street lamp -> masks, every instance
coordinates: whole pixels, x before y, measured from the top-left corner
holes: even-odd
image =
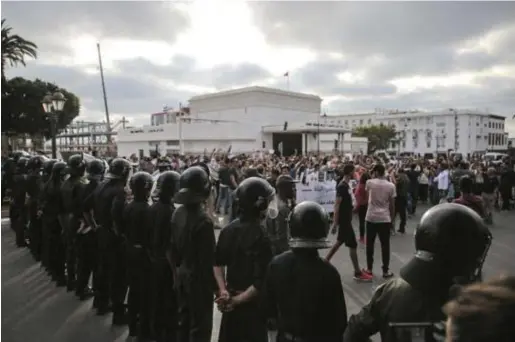
[[[56,142],[56,124],[58,112],[63,110],[66,99],[61,92],[55,92],[53,95],[49,93],[43,98],[42,103],[43,108],[45,113],[50,115],[51,123],[51,128],[52,150],[52,158],[55,159],[57,158]]]

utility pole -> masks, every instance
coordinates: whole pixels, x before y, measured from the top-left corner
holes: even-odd
[[[102,87],[104,104],[105,109],[106,121],[106,127],[108,132],[110,133],[111,132],[110,119],[106,91],[105,82],[104,77],[102,60],[101,56],[100,43],[97,43],[98,58],[99,62],[99,67],[101,79],[101,83]],[[111,135],[109,134],[108,135],[108,140],[110,140]]]

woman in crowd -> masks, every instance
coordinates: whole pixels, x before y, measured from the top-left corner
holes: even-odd
[[[359,220],[359,241],[361,244],[365,244],[365,219],[368,207],[368,193],[366,189],[366,183],[370,178],[370,174],[367,172],[363,173],[359,179],[359,183],[355,191],[356,206],[355,210],[357,211]]]

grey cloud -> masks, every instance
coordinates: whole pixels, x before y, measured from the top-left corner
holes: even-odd
[[[95,35],[98,39],[115,38],[123,38],[149,40],[158,40],[173,42],[180,31],[189,25],[188,18],[165,2],[149,1],[73,1],[66,2],[57,1],[11,1],[2,3],[2,18],[6,18],[8,25],[12,26],[16,33],[38,44],[41,53],[50,52],[60,54],[69,53],[66,44],[70,38],[79,33]]]
[[[351,97],[374,96],[378,96],[394,94],[398,89],[393,85],[379,82],[378,83],[362,82],[353,83],[342,81],[338,79],[338,74],[342,72],[349,71],[349,63],[338,59],[326,58],[321,58],[310,63],[294,73],[293,76],[296,87],[306,88],[316,93],[322,94],[324,96],[340,96]]]
[[[265,80],[272,75],[263,68],[257,65],[249,63],[235,64],[226,64],[218,65],[212,68],[200,68],[196,65],[195,60],[187,56],[179,55],[171,59],[170,64],[163,66],[154,64],[146,59],[141,58],[116,61],[115,66],[121,73],[128,72],[149,75],[171,81],[177,84],[187,84],[191,85],[213,87],[218,89],[222,89],[237,86],[244,86],[255,81]]]
[[[487,109],[494,113],[506,116],[509,118],[514,114],[515,106],[515,78],[503,77],[497,77],[495,78],[483,79],[484,84],[480,87],[472,86],[435,87],[431,89],[418,90],[413,92],[378,98],[372,96],[368,98],[354,99],[356,98],[341,99],[330,102],[327,104],[332,114],[372,111],[376,108],[399,109],[436,109],[451,108],[474,109]]]
[[[105,78],[109,108],[111,112],[122,113],[129,115],[146,114],[161,110],[163,105],[177,106],[179,102],[186,102],[194,93],[182,91],[172,88],[164,88],[150,78],[142,77],[138,73],[128,73],[124,74],[105,72]],[[96,74],[87,74],[77,68],[52,65],[45,65],[32,63],[25,68],[8,69],[8,78],[19,76],[31,79],[38,78],[55,83],[76,94],[81,100],[84,107],[92,111],[104,111],[100,76]]]
[[[425,49],[435,46],[450,45],[482,34],[490,30],[513,22],[515,11],[515,3],[510,2],[340,2],[252,2],[256,24],[261,28],[270,42],[280,44],[299,44],[310,48],[331,51],[340,51],[347,54],[361,55],[382,53],[391,56],[403,55],[407,50]]]

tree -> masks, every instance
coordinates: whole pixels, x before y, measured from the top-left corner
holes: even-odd
[[[24,66],[26,65],[25,60],[26,57],[37,58],[37,45],[34,43],[25,39],[18,35],[12,33],[12,28],[6,25],[4,27],[5,19],[2,19],[1,24],[1,28],[2,40],[1,44],[2,54],[1,68],[2,84],[5,80],[5,68],[8,63],[11,66],[16,66],[20,64]]]
[[[368,146],[369,153],[372,153],[377,150],[386,149],[388,146],[390,141],[396,137],[396,131],[394,126],[387,126],[382,124],[377,125],[365,126],[354,128],[353,135],[360,137],[364,137],[368,138],[369,145]]]
[[[41,134],[47,138],[51,137],[51,118],[44,112],[41,101],[48,92],[53,93],[59,90],[67,99],[62,112],[58,113],[56,124],[57,131],[62,130],[72,122],[72,120],[78,116],[80,111],[80,101],[76,95],[51,83],[45,82],[38,79],[32,81],[20,77],[16,77],[5,82],[5,85],[2,90],[2,111],[1,120],[3,132],[34,135]]]

